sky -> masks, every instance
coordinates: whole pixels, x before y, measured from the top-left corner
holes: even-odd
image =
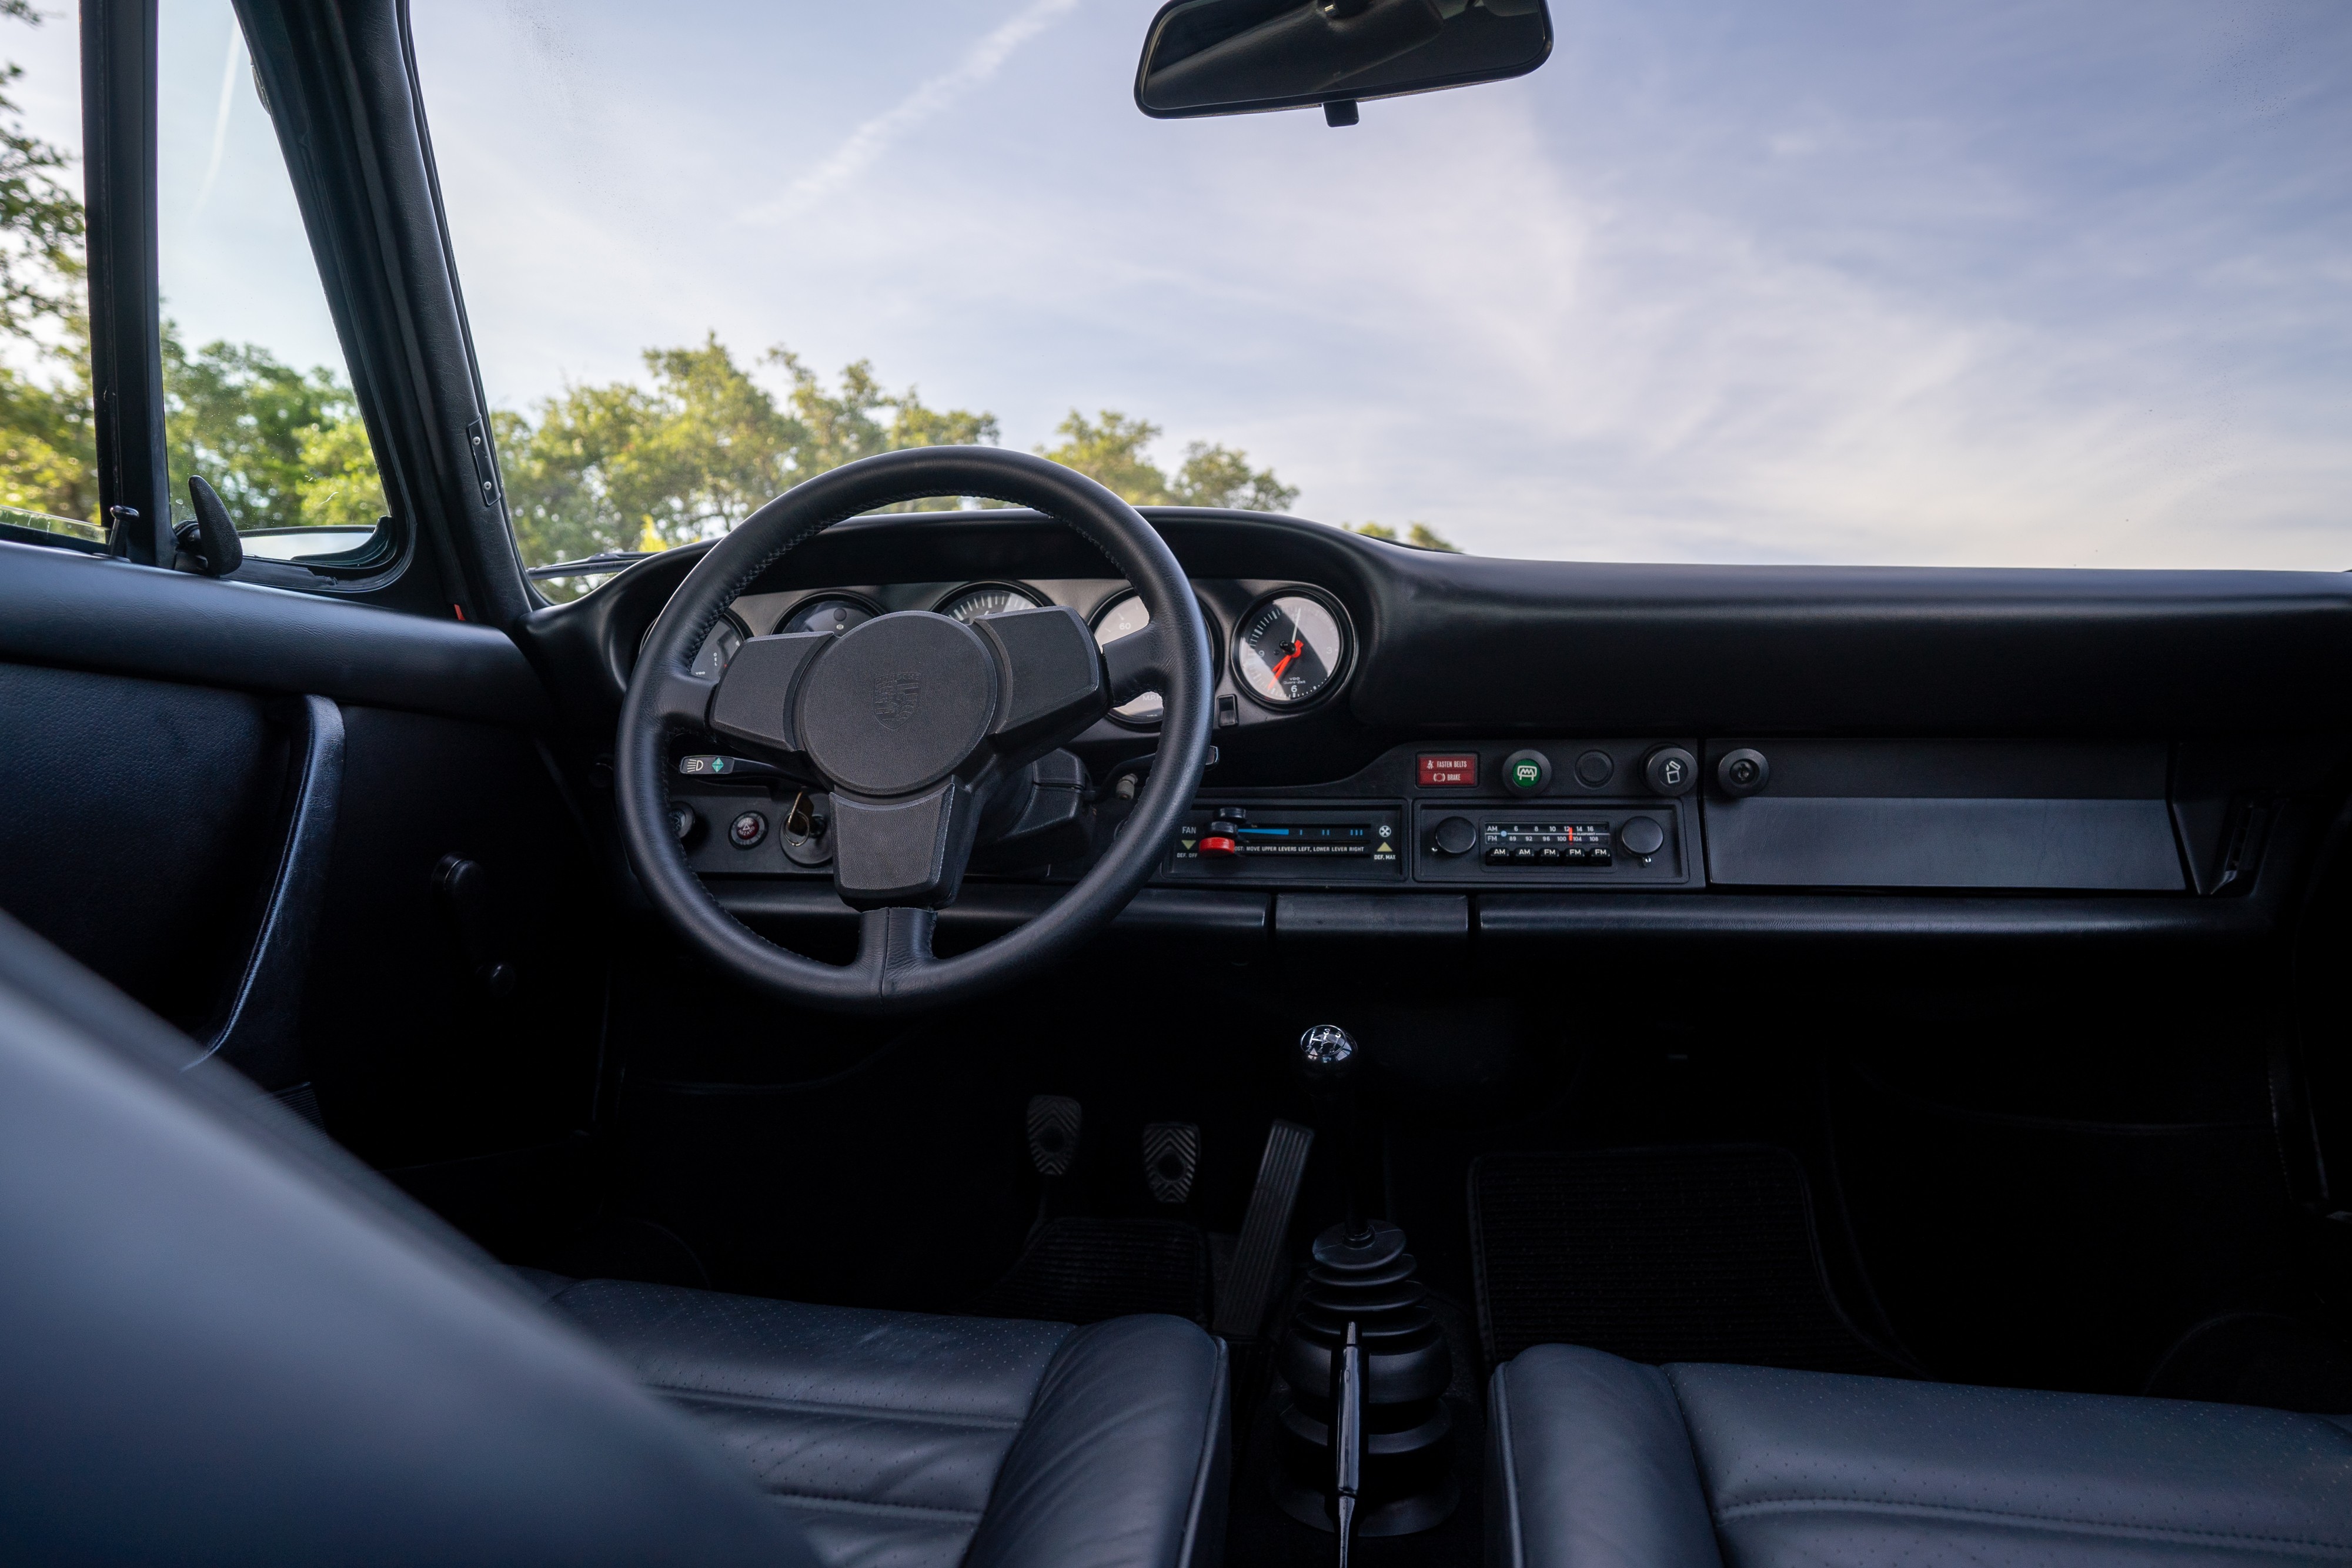
[[[1365,105],[1360,126],[1330,130],[1315,111],[1157,122],[1134,109],[1132,72],[1152,5],[1134,0],[905,0],[887,5],[410,0],[419,65],[476,343],[493,402],[522,410],[569,384],[640,375],[640,350],[717,335],[744,359],[782,343],[827,373],[857,358],[933,404],[992,411],[1011,445],[1045,444],[1070,409],[1117,409],[1161,424],[1163,462],[1195,439],[1236,445],[1301,489],[1295,511],[1334,523],[1423,521],[1482,554],[1617,560],[2352,568],[2352,11],[2336,0],[1553,0],[1554,57],[1521,80]],[[168,308],[191,340],[258,340],[303,363],[340,360],[271,138],[221,0],[164,0],[163,276]],[[68,23],[5,32],[28,124],[73,144]]]

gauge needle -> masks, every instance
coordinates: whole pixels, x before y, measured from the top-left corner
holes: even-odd
[[[1296,638],[1287,645],[1288,650],[1281,660],[1274,665],[1271,674],[1273,678],[1278,680],[1286,667],[1304,653],[1303,637]]]

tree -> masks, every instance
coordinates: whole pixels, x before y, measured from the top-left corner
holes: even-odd
[[[374,458],[351,389],[329,367],[296,371],[259,346],[215,341],[190,355],[167,320],[162,340],[170,488],[177,507],[191,474],[201,474],[215,486],[240,531],[335,522],[371,528],[386,509]]]
[[[56,176],[71,163],[65,152],[26,133],[16,104],[0,90],[0,337],[23,348],[47,373],[36,375],[0,365],[0,504],[70,518],[98,522],[98,495],[82,251],[85,218],[80,202]],[[27,0],[0,0],[0,16],[38,26],[42,19]],[[22,77],[20,66],[0,65],[1,90]]]
[[[0,92],[0,114],[9,118],[0,125],[0,329],[17,339],[35,339],[39,329],[79,316],[82,308],[84,214],[80,200],[55,177],[71,162],[65,152],[25,133],[16,104]],[[0,16],[38,26],[43,19],[27,0],[0,0]],[[0,67],[0,90],[22,78],[22,67],[10,63]]]
[[[1281,512],[1296,499],[1299,490],[1281,484],[1271,469],[1251,470],[1244,452],[1196,440],[1186,447],[1184,461],[1171,479],[1144,452],[1162,434],[1159,425],[1106,408],[1094,422],[1074,408],[1056,428],[1063,440],[1059,446],[1037,448],[1041,455],[1089,476],[1133,505],[1176,505]]]
[[[1362,536],[1424,549],[1452,553],[1462,553],[1460,547],[1448,540],[1424,523],[1412,522],[1402,537],[1395,528],[1374,521],[1353,526],[1351,530]]]
[[[786,389],[781,402],[713,335],[698,346],[646,350],[649,386],[623,382],[571,387],[528,414],[504,410],[493,417],[509,505],[524,559],[534,563],[580,558],[610,549],[662,549],[722,533],[759,506],[806,477],[880,452],[932,444],[994,443],[999,430],[992,413],[928,407],[915,389],[891,394],[865,360],[845,367],[835,392],[788,348],[772,348],[759,363],[782,374]],[[952,507],[957,498],[942,497],[905,504],[896,509]]]

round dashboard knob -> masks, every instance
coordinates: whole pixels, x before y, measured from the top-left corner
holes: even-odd
[[[1762,753],[1751,748],[1740,748],[1730,752],[1721,758],[1717,768],[1718,782],[1727,794],[1736,797],[1753,796],[1764,789],[1769,782],[1770,771],[1769,761]]]
[[[1617,835],[1620,844],[1629,852],[1645,858],[1655,853],[1664,843],[1664,831],[1654,818],[1638,816],[1627,820],[1619,827]]]
[[[1478,836],[1476,827],[1468,818],[1457,815],[1445,818],[1436,824],[1432,835],[1433,848],[1439,852],[1449,855],[1460,855],[1467,852],[1476,845]]]
[[[1662,747],[1649,753],[1643,764],[1644,779],[1653,793],[1677,798],[1687,793],[1696,781],[1697,761],[1689,751],[1678,747]]]

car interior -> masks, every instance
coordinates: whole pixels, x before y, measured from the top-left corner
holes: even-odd
[[[1661,1564],[2262,1563],[2352,1559],[2352,1077],[2343,1039],[2352,892],[2352,585],[2340,571],[1665,564],[1490,558],[1421,548],[1270,509],[1141,504],[1048,457],[979,440],[902,446],[805,476],[701,539],[607,557],[572,598],[518,543],[402,0],[236,0],[382,483],[385,513],[303,554],[298,530],[241,531],[228,482],[172,466],[157,239],[158,0],[82,0],[79,56],[96,526],[0,525],[0,1378],[8,1394],[0,1531],[16,1562],[757,1562],[829,1568],[1578,1568]],[[1132,111],[1168,121],[1319,110],[1335,134],[1399,103],[1536,72],[1572,14],[1538,0],[1174,0],[1142,25]]]

